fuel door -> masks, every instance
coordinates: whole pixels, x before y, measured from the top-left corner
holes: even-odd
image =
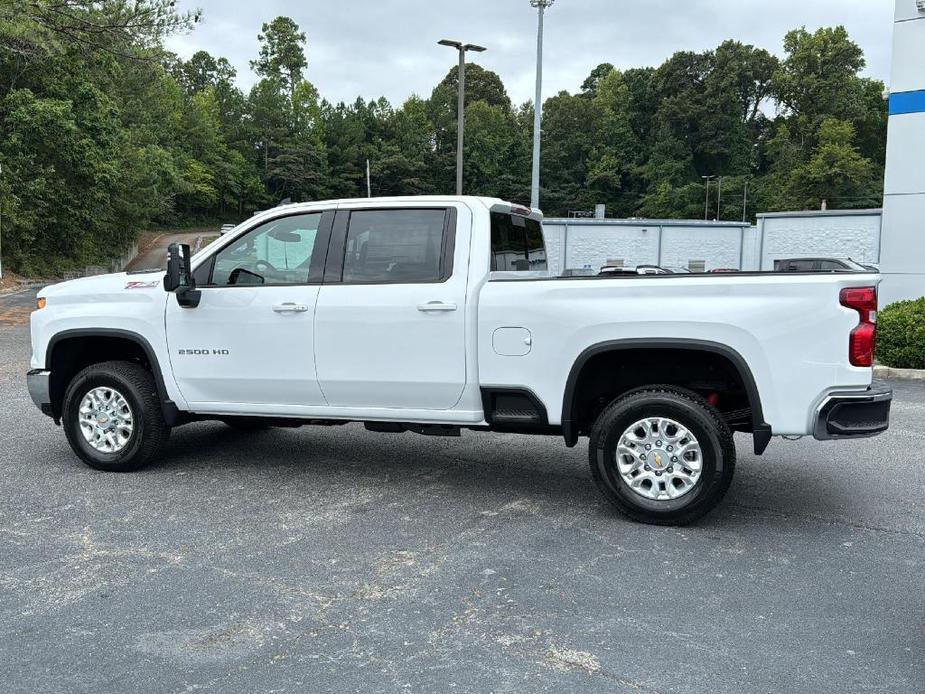
[[[519,327],[504,327],[495,330],[492,337],[492,345],[494,350],[498,355],[515,357],[520,356],[524,356],[530,353],[532,349],[532,335],[530,331],[525,328]]]

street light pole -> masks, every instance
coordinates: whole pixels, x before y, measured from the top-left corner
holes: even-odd
[[[709,192],[710,182],[715,176],[703,176],[701,177],[705,182],[705,196],[704,221],[708,221],[709,205]]]
[[[721,203],[722,185],[723,177],[719,175],[718,180],[718,188],[717,217],[717,221],[721,221]]]
[[[531,192],[531,208],[538,209],[540,204],[540,163],[542,116],[542,79],[543,57],[543,38],[544,16],[545,10],[553,4],[555,0],[530,0],[531,6],[538,9],[537,53],[536,76],[536,92],[534,106],[534,123]]]
[[[1,280],[3,275],[2,270],[2,200],[0,200],[0,278]],[[2,165],[0,165],[0,178],[2,178]]]
[[[472,44],[464,44],[460,42],[445,39],[437,42],[441,45],[456,48],[459,54],[458,83],[458,117],[457,150],[456,191],[457,195],[463,195],[463,163],[464,141],[465,109],[465,55],[467,51],[484,52],[486,48]]]

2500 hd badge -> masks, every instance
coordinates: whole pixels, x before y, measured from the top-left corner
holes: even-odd
[[[226,349],[182,349],[178,350],[178,355],[192,355],[207,356],[211,355],[222,356],[226,356],[230,355],[230,351]]]

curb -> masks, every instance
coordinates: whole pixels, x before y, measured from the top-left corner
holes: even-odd
[[[882,366],[874,366],[874,376],[879,379],[902,380],[925,382],[925,370],[913,369],[899,369]]]

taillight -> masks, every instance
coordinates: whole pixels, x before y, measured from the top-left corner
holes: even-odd
[[[876,340],[876,329],[878,300],[876,287],[863,287],[861,288],[847,288],[842,290],[840,296],[841,305],[857,311],[860,317],[860,324],[850,333],[849,344],[849,360],[852,365],[858,367],[870,367],[874,364]]]

